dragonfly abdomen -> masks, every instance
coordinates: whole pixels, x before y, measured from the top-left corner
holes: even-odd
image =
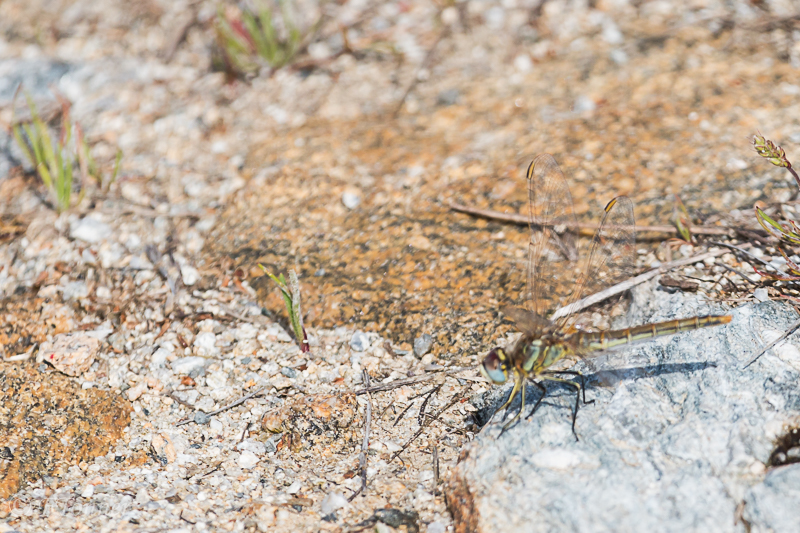
[[[727,324],[733,318],[729,315],[712,315],[684,319],[680,319],[644,325],[625,329],[583,334],[582,344],[592,350],[605,350],[618,346],[657,337],[670,335],[702,328]]]

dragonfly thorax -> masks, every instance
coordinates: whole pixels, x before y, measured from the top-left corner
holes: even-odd
[[[519,355],[516,359],[517,365],[525,374],[536,374],[552,365],[566,355],[568,351],[562,339],[558,339],[548,336],[534,339],[528,338],[522,338],[515,351]]]

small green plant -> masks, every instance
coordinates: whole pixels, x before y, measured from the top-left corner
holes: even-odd
[[[691,224],[691,219],[687,211],[685,206],[678,195],[675,195],[674,200],[673,214],[672,221],[682,239],[688,243],[692,243]]]
[[[277,69],[289,64],[297,54],[305,38],[316,32],[319,23],[315,24],[305,35],[294,22],[288,0],[279,0],[281,29],[272,9],[261,0],[258,0],[256,9],[245,8],[238,13],[219,5],[216,23],[217,40],[222,52],[225,70],[240,74],[255,73],[264,62],[271,67]]]
[[[309,345],[306,332],[304,328],[302,318],[300,306],[300,289],[298,277],[294,270],[289,270],[289,286],[287,287],[286,281],[282,273],[277,277],[268,271],[262,264],[257,264],[273,281],[278,287],[281,292],[289,317],[293,332],[302,352],[309,352]]]
[[[772,218],[765,213],[761,206],[757,204],[755,208],[756,217],[760,225],[771,235],[791,244],[800,244],[800,228],[796,222],[790,219],[789,224],[782,224]],[[800,188],[800,177],[793,168],[783,149],[761,135],[757,133],[752,142],[757,153],[774,165],[785,168],[791,173]],[[766,278],[780,280],[800,280],[800,267],[791,260],[783,250],[779,249],[786,262],[786,266],[789,271],[788,275],[757,271],[761,275]]]
[[[800,244],[800,228],[795,221],[790,221],[789,225],[779,223],[767,215],[758,204],[755,208],[757,221],[768,233],[785,241],[795,244]],[[755,149],[758,154],[774,165],[785,168],[790,172],[800,188],[800,178],[785,154],[784,150],[759,134],[754,136],[753,143]]]
[[[23,123],[14,120],[13,133],[16,143],[31,163],[42,182],[52,195],[56,212],[61,213],[72,207],[76,181],[80,185],[78,198],[74,203],[79,204],[85,195],[86,189],[83,185],[83,179],[75,179],[89,177],[96,180],[101,189],[106,190],[116,179],[119,169],[122,153],[118,150],[114,171],[110,178],[104,181],[90,152],[79,125],[70,119],[70,105],[65,99],[59,98],[62,104],[60,133],[57,137],[52,135],[47,125],[40,115],[32,98],[26,94],[27,104],[31,118]],[[80,172],[76,176],[76,167]]]
[[[30,95],[26,95],[27,103],[31,118],[29,123],[15,124],[13,128],[13,134],[18,145],[25,155],[31,162],[46,187],[53,194],[56,210],[60,213],[70,208],[72,203],[74,168],[77,161],[74,155],[74,150],[69,149],[72,138],[72,129],[68,113],[62,117],[61,132],[57,139],[52,138],[47,126],[40,116],[36,106]]]

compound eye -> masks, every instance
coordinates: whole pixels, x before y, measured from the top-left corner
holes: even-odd
[[[499,348],[495,348],[490,351],[484,359],[481,366],[481,371],[484,376],[495,384],[503,384],[507,379],[507,374],[504,359],[500,354],[504,352]]]

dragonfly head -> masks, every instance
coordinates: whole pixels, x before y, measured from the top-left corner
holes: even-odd
[[[494,384],[500,385],[507,381],[509,372],[508,358],[504,348],[496,347],[490,351],[484,359],[481,365],[480,370],[483,375]]]

